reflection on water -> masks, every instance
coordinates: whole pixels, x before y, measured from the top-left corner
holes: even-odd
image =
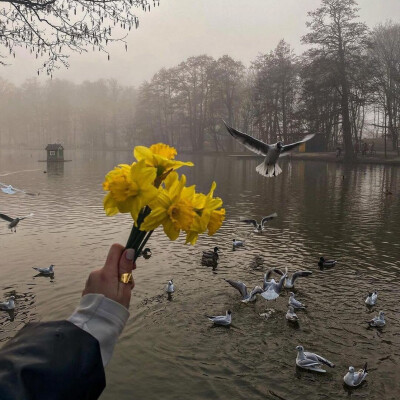
[[[370,399],[396,399],[400,390],[398,361],[400,354],[399,278],[400,270],[400,168],[370,165],[344,166],[319,162],[282,162],[283,173],[275,179],[266,179],[254,172],[258,160],[223,157],[195,157],[183,155],[181,159],[192,159],[197,167],[182,170],[200,191],[208,191],[213,179],[218,183],[216,194],[224,199],[228,217],[222,229],[213,237],[203,236],[195,247],[184,246],[182,240],[171,242],[157,230],[149,242],[152,252],[150,260],[138,259],[130,317],[107,371],[107,388],[101,399],[175,399],[184,398],[255,399],[276,398],[295,399],[348,398],[341,382],[350,364],[358,368],[367,360],[370,370],[366,383],[351,394]],[[118,163],[131,162],[131,153],[104,152],[87,157],[82,152],[70,155],[73,161],[65,164],[63,173],[45,174],[36,161],[40,156],[20,158],[14,153],[0,153],[0,174],[22,170],[38,170],[11,174],[1,178],[2,182],[41,194],[37,197],[0,194],[0,212],[15,216],[35,213],[34,217],[20,222],[17,233],[9,234],[6,223],[0,223],[1,270],[1,299],[6,299],[12,290],[17,294],[14,322],[7,313],[0,313],[1,341],[11,337],[28,321],[65,318],[74,310],[89,271],[102,265],[109,246],[114,242],[124,243],[130,231],[129,216],[106,218],[102,209],[102,181],[105,173]],[[313,274],[296,282],[295,295],[308,309],[297,312],[299,323],[296,328],[285,320],[289,292],[284,292],[277,301],[267,302],[260,298],[253,304],[241,304],[239,294],[222,279],[242,280],[249,288],[261,284],[264,272],[270,267],[287,267],[291,273],[299,269],[312,270]],[[337,367],[323,376],[299,370],[295,366],[297,344],[323,355],[335,363]],[[278,218],[270,222],[262,235],[253,233],[253,228],[239,221],[241,217],[260,219],[274,212],[278,212]],[[228,309],[232,310],[233,322],[231,329],[212,328],[204,314],[223,314]],[[217,245],[221,250],[218,266],[201,266],[202,250],[211,250]],[[388,324],[380,331],[368,328],[367,322],[382,309]],[[32,266],[45,267],[56,264],[54,279],[35,276]],[[317,265],[320,255],[340,260],[334,269],[320,271]],[[364,303],[367,293],[378,290],[378,305],[369,310]],[[174,279],[175,291],[172,301],[168,301],[165,286],[169,279]],[[243,249],[232,251],[233,238],[246,241]]]

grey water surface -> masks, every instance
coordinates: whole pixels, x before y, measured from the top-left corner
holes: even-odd
[[[221,230],[213,237],[203,235],[194,247],[185,246],[183,237],[171,243],[159,228],[148,243],[154,255],[148,260],[139,259],[135,276],[136,283],[130,308],[131,316],[107,368],[107,386],[101,400],[168,399],[345,399],[349,397],[371,399],[398,399],[400,394],[400,260],[400,168],[375,165],[344,166],[325,162],[282,161],[282,175],[272,179],[263,178],[254,171],[258,161],[252,158],[182,155],[178,159],[195,161],[195,167],[180,169],[200,191],[207,192],[213,179],[217,182],[216,195],[223,197],[227,218]],[[12,293],[17,296],[14,316],[0,312],[0,346],[30,321],[61,319],[68,317],[78,303],[86,279],[90,271],[103,265],[109,246],[114,242],[125,243],[130,231],[129,215],[106,217],[102,208],[102,183],[105,173],[118,163],[133,162],[131,152],[71,152],[65,156],[73,162],[48,166],[36,161],[43,158],[43,152],[6,151],[0,152],[0,181],[31,192],[40,192],[39,196],[0,194],[0,212],[14,217],[34,213],[33,217],[20,222],[15,233],[9,233],[6,222],[0,220],[0,302]],[[251,287],[262,284],[263,272],[269,267],[287,267],[292,271],[305,269],[313,271],[313,276],[296,281],[295,297],[307,305],[307,311],[298,311],[299,326],[292,326],[285,320],[288,298],[286,290],[277,301],[268,302],[260,297],[255,304],[242,304],[238,293],[225,282],[224,278],[241,280]],[[331,360],[337,366],[323,375],[295,369],[296,348],[298,344]],[[359,389],[349,391],[343,387],[343,377],[349,366],[361,367],[367,360],[370,371],[367,380]],[[277,211],[279,217],[269,223],[267,231],[261,236],[239,221],[240,217],[260,218]],[[223,250],[216,270],[201,265],[201,252],[217,245]],[[205,314],[223,314],[232,309],[233,325],[229,328],[212,327]],[[366,322],[380,311],[385,311],[387,323],[383,330],[370,329]],[[341,261],[334,269],[320,271],[316,263],[321,255]],[[55,263],[55,278],[36,276],[32,266],[45,267]],[[378,304],[370,310],[364,304],[367,293],[378,290]],[[172,277],[176,290],[171,301],[166,298],[165,285]],[[245,247],[234,252],[230,246],[233,238],[245,240]],[[259,316],[269,311],[269,318]]]

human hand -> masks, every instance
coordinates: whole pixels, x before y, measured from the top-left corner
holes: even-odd
[[[129,273],[136,269],[136,265],[133,260],[135,251],[132,249],[125,249],[121,244],[113,244],[109,251],[104,267],[101,269],[91,272],[86,282],[82,295],[83,296],[91,293],[102,294],[106,297],[119,303],[128,308],[129,306],[131,295],[131,291],[134,286],[134,280],[130,283],[123,283],[119,280],[122,273]]]

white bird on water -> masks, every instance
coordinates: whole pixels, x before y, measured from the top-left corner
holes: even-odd
[[[280,156],[288,154],[288,152],[299,146],[303,143],[313,138],[316,134],[308,134],[303,140],[291,144],[285,145],[280,141],[274,144],[268,144],[257,139],[249,135],[236,130],[228,125],[223,121],[228,131],[234,138],[240,142],[247,148],[257,154],[264,156],[266,157],[263,162],[257,166],[256,171],[260,174],[266,177],[273,177],[279,175],[282,171],[277,162]]]
[[[232,314],[230,310],[228,310],[224,316],[208,316],[206,317],[216,325],[218,325],[227,326],[231,324],[232,320]]]
[[[323,364],[327,365],[332,368],[336,367],[333,363],[321,356],[315,353],[305,352],[303,346],[297,346],[296,349],[298,352],[296,359],[296,365],[301,368],[317,372],[325,373],[326,371],[321,368]]]
[[[346,385],[347,385],[351,387],[356,387],[360,385],[366,378],[368,374],[367,369],[367,363],[365,363],[364,367],[357,372],[355,372],[355,370],[353,366],[349,366],[349,370],[343,379]]]
[[[239,247],[243,247],[244,245],[244,241],[236,240],[238,239],[233,239],[232,243],[233,245],[233,250],[234,250]]]
[[[168,281],[166,288],[166,292],[170,294],[174,293],[174,286],[173,281],[172,279]]]
[[[257,294],[261,294],[264,290],[259,286],[255,286],[252,291],[248,293],[246,285],[242,282],[240,281],[236,281],[229,279],[225,279],[225,281],[231,285],[233,287],[238,290],[242,297],[242,302],[246,303],[255,301],[256,299]]]
[[[294,294],[293,292],[290,292],[290,296],[289,299],[288,304],[296,309],[305,309],[306,307],[299,301],[295,299]]]
[[[291,306],[289,306],[289,308],[286,314],[286,319],[290,322],[298,322],[298,317],[294,310],[295,309]]]
[[[30,217],[34,215],[35,214],[31,213],[29,215],[22,217],[13,218],[8,216],[4,214],[0,214],[0,218],[1,218],[11,223],[8,224],[8,228],[12,231],[14,227],[14,232],[16,232],[16,227],[20,221],[26,218]]]
[[[263,231],[265,231],[264,230],[266,223],[279,216],[278,215],[277,213],[273,213],[273,214],[267,216],[263,218],[262,217],[261,223],[258,223],[257,220],[253,219],[241,219],[240,221],[245,223],[253,225],[255,229],[254,230],[255,233],[259,233]]]
[[[15,304],[14,300],[15,298],[14,296],[10,296],[10,297],[7,301],[3,302],[0,302],[0,310],[5,311],[12,310],[15,308]]]
[[[288,289],[289,289],[293,288],[296,280],[301,277],[307,277],[311,275],[312,273],[312,271],[298,271],[294,273],[293,272],[292,276],[288,276],[285,281],[284,287]],[[280,270],[276,270],[277,273],[278,272]]]
[[[365,303],[370,306],[375,305],[377,300],[377,296],[378,296],[376,291],[373,292],[368,294],[367,299],[366,297]]]
[[[54,273],[54,266],[56,265],[51,264],[49,267],[45,268],[36,267],[32,267],[32,268],[40,273],[40,274],[45,275],[53,275]]]
[[[385,326],[384,312],[380,310],[378,316],[375,316],[373,319],[369,321],[369,325],[372,327],[377,327],[379,328]]]

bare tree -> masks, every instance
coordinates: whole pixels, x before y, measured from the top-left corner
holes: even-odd
[[[357,4],[355,0],[322,0],[322,6],[314,11],[308,13],[311,19],[307,24],[311,31],[302,38],[304,43],[317,45],[308,52],[309,57],[314,58],[323,58],[329,61],[329,69],[337,82],[337,89],[340,94],[343,138],[345,150],[345,159],[350,160],[354,157],[352,139],[352,128],[350,118],[350,99],[352,68],[357,65],[363,52],[367,45],[367,28],[365,24],[357,21]]]
[[[16,57],[16,49],[20,47],[25,48],[37,57],[43,57],[44,61],[42,68],[49,74],[61,65],[68,67],[68,61],[69,53],[74,52],[83,53],[89,47],[105,52],[110,56],[106,48],[107,44],[114,41],[123,41],[127,50],[127,45],[125,41],[126,33],[121,35],[120,31],[128,31],[139,26],[139,21],[137,16],[133,14],[133,8],[142,7],[145,11],[150,11],[150,0],[31,0],[18,0],[14,1],[0,0],[0,44],[6,48],[9,56]],[[5,54],[0,54],[0,63],[5,64]],[[152,5],[159,4],[159,0],[153,0]]]

